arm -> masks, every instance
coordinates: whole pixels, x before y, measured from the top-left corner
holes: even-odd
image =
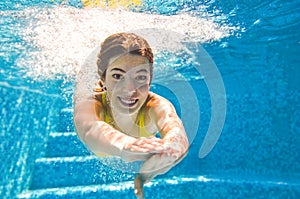
[[[169,101],[162,97],[156,96],[151,103],[152,103],[150,110],[151,118],[153,118],[159,131],[161,136],[164,141],[164,145],[167,153],[173,157],[175,161],[177,160],[187,152],[189,145],[188,139],[183,125],[181,120],[178,116],[174,107]]]
[[[159,131],[163,141],[164,150],[159,154],[152,155],[151,157],[144,162],[139,172],[136,176],[134,182],[134,187],[137,198],[144,198],[144,193],[143,188],[144,184],[148,182],[152,179],[158,175],[163,174],[167,172],[184,158],[187,153],[189,145],[188,139],[184,129],[184,127],[179,117],[177,116],[176,111],[172,104],[167,100],[159,96],[155,96],[148,104],[150,105],[149,113],[151,118],[155,121],[157,128]]]
[[[123,148],[126,143],[134,142],[135,138],[126,135],[118,131],[108,124],[103,121],[97,114],[101,111],[102,107],[101,103],[96,100],[92,98],[85,99],[78,103],[75,103],[74,108],[74,121],[77,133],[79,137],[87,146],[92,152],[96,153],[104,153],[112,155],[121,157]]]
[[[161,174],[166,172],[173,166],[180,162],[186,154],[188,150],[189,144],[187,136],[183,125],[180,119],[176,113],[176,111],[172,104],[167,100],[157,95],[153,94],[155,96],[151,98],[148,104],[149,109],[149,113],[151,120],[155,123],[160,134],[162,138],[164,150],[160,153],[151,157],[145,161],[143,165],[140,170],[141,173],[148,173]]]
[[[148,158],[155,153],[159,153],[162,149],[162,140],[155,138],[149,139],[135,138],[127,135],[117,130],[113,127],[105,122],[103,120],[99,115],[103,111],[102,104],[94,98],[90,97],[75,103],[74,106],[74,121],[77,133],[79,137],[86,145],[90,150],[96,154],[103,153],[115,156],[121,157],[124,161],[128,161],[144,160]],[[158,150],[160,146],[161,150]]]

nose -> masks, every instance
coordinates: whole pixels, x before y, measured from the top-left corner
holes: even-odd
[[[132,95],[132,94],[136,92],[136,87],[135,82],[130,79],[126,79],[124,82],[124,84],[122,86],[122,90],[124,93]]]

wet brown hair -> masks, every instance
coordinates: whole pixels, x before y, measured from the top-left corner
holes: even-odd
[[[149,62],[150,66],[150,82],[151,82],[153,75],[153,55],[152,50],[147,41],[143,38],[133,33],[117,33],[112,35],[105,39],[103,43],[101,45],[101,49],[99,54],[98,55],[97,65],[98,67],[98,74],[100,75],[101,79],[101,80],[105,80],[106,71],[110,63],[111,59],[119,56],[127,54],[138,55],[147,58]]]

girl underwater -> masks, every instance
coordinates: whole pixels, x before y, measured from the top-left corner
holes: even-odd
[[[154,93],[149,91],[153,75],[153,55],[152,50],[146,40],[139,36],[133,33],[118,33],[110,36],[102,43],[100,51],[97,58],[97,68],[100,78],[94,94],[83,97],[80,88],[77,86],[74,97],[74,122],[78,136],[92,152],[99,156],[105,155],[116,156],[127,162],[136,161],[143,161],[134,181],[134,192],[138,198],[144,198],[143,185],[148,182],[156,176],[165,173],[182,160],[188,150],[189,144],[187,136],[184,127],[173,106],[168,100]],[[158,132],[160,138],[155,136]]]

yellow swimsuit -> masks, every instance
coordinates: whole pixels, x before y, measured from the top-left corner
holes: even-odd
[[[139,111],[138,117],[139,121],[138,120],[139,128],[139,137],[149,137],[153,135],[146,130],[144,120],[145,120],[144,115],[143,106],[141,109],[143,110]],[[104,118],[106,123],[111,124],[113,123],[113,120],[108,112],[107,108],[106,93],[107,92],[103,92],[101,98],[102,96],[102,103],[104,107]]]

